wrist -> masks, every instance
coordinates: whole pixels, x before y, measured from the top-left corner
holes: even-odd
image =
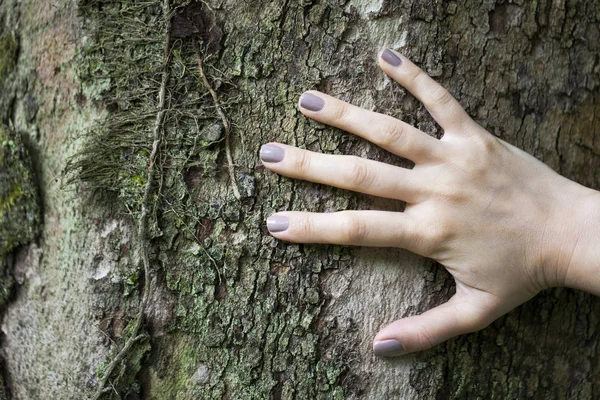
[[[551,258],[546,260],[546,265],[553,273],[555,279],[548,279],[549,286],[563,286],[583,290],[600,296],[600,192],[577,185],[564,192],[567,194],[556,211],[560,215],[555,215],[552,219],[555,224],[549,235],[553,244],[552,248],[547,252]]]

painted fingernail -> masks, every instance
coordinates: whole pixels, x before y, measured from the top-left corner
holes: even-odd
[[[284,231],[288,229],[289,225],[289,218],[285,216],[281,215],[273,215],[267,218],[267,228],[270,232],[275,233]]]
[[[260,156],[261,160],[266,162],[275,163],[279,162],[283,160],[285,155],[285,149],[279,146],[271,144],[266,144],[261,147],[260,152]]]
[[[392,66],[397,67],[401,65],[402,61],[395,53],[390,50],[386,48],[385,48],[381,55],[382,59]]]
[[[398,340],[394,339],[383,340],[377,341],[374,345],[374,354],[379,357],[386,357],[402,355],[405,351],[404,347]]]
[[[309,93],[303,93],[300,99],[300,106],[308,110],[315,112],[322,110],[325,104],[324,100],[319,97]]]

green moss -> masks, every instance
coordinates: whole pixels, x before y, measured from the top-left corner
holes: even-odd
[[[234,160],[236,170],[244,173],[246,202],[238,202],[231,194],[223,145],[223,128],[211,97],[201,83],[197,70],[199,56],[205,57],[204,69],[232,123],[235,146],[246,147],[241,135],[279,127],[290,138],[302,131],[304,124],[297,128],[296,89],[283,78],[279,87],[252,80],[285,70],[260,54],[276,53],[280,42],[271,38],[294,33],[288,19],[281,33],[264,32],[242,44],[228,44],[222,55],[205,53],[204,37],[177,37],[173,44],[168,85],[169,102],[148,209],[150,236],[145,244],[151,249],[153,273],[164,273],[164,284],[177,300],[165,336],[153,337],[151,355],[145,359],[147,398],[231,398],[242,399],[269,398],[280,393],[286,398],[341,398],[340,378],[345,368],[335,361],[323,362],[315,326],[324,300],[319,291],[319,272],[326,268],[335,268],[347,251],[338,249],[336,254],[292,245],[283,249],[260,231],[266,213],[292,204],[296,186],[290,181],[259,183],[252,168],[256,161],[256,149],[246,148]],[[107,115],[86,133],[83,149],[71,162],[68,172],[100,193],[112,192],[136,218],[147,181],[148,164],[157,112],[157,89],[163,64],[164,32],[159,3],[102,2],[86,1],[79,6],[88,25],[90,41],[79,56],[81,79],[88,93],[101,93],[102,106],[108,105]],[[279,109],[264,109],[262,126],[244,126],[244,121],[256,111],[252,104],[265,104],[252,96],[274,90]],[[330,135],[326,149],[331,151],[339,146],[339,135]],[[296,207],[319,207],[298,195]],[[203,22],[216,20],[209,10],[201,9]],[[233,84],[231,78],[236,64],[242,77]],[[136,277],[126,284],[132,288],[142,280]],[[345,208],[346,199],[336,202],[336,208]],[[278,20],[268,29],[281,29]],[[197,12],[202,2],[191,2]],[[265,198],[253,199],[260,190]],[[302,86],[310,87],[313,82],[301,82]],[[315,131],[306,134],[316,139]],[[138,25],[130,21],[145,21]]]
[[[15,206],[18,199],[25,193],[21,190],[19,186],[15,185],[10,193],[4,198],[0,200],[0,212],[6,211],[9,212],[11,207]]]
[[[0,251],[0,260],[17,246],[25,244],[33,240],[39,232],[41,219],[38,201],[37,187],[33,175],[32,167],[28,152],[24,145],[20,136],[4,127],[0,127]]]
[[[11,34],[4,34],[0,36],[0,82],[2,82],[5,78],[14,68],[16,64],[17,48],[18,50],[17,44],[13,35]]]
[[[35,239],[40,232],[41,224],[41,216],[38,201],[37,186],[34,177],[30,157],[20,135],[0,125],[0,309],[4,307],[10,296],[14,282],[12,276],[5,263],[5,259],[16,247],[27,244]]]
[[[151,349],[150,341],[146,338],[135,344],[130,350],[128,354],[123,361],[119,369],[119,373],[115,378],[111,380],[111,384],[115,390],[123,394],[126,399],[130,396],[140,394],[140,386],[136,378],[142,367],[144,357],[148,354]],[[103,378],[110,361],[111,360],[107,359],[96,366],[96,374],[99,380]]]
[[[119,392],[124,394],[126,399],[135,394],[139,396],[141,389],[139,382],[137,380],[137,376],[142,368],[144,357],[151,351],[151,346],[149,338],[146,338],[136,344],[131,350],[125,360],[126,367],[126,371],[123,373],[122,378],[119,382],[120,389]]]
[[[97,365],[95,369],[96,375],[99,378],[97,379],[101,379],[104,377],[106,370],[107,367],[110,362],[108,359],[106,359]]]

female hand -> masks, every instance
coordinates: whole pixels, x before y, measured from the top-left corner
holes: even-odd
[[[261,158],[266,168],[283,175],[407,202],[405,212],[365,211],[345,211],[333,213],[281,212],[268,217],[267,226],[272,235],[281,240],[303,243],[326,243],[365,246],[400,247],[433,259],[444,265],[456,280],[456,293],[449,301],[420,315],[401,319],[385,327],[374,338],[374,353],[380,356],[390,356],[427,349],[454,336],[482,329],[499,317],[546,288],[566,284],[570,263],[577,250],[581,228],[573,214],[574,203],[583,203],[598,194],[562,177],[531,156],[491,135],[470,118],[450,93],[403,56],[385,48],[378,59],[384,72],[407,89],[423,103],[445,132],[442,139],[438,140],[403,122],[388,116],[365,110],[316,91],[304,92],[299,101],[300,111],[310,118],[349,131],[415,163],[414,169],[406,169],[357,157],[320,154],[281,144],[270,143],[261,147]]]

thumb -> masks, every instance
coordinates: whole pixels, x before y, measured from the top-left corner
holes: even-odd
[[[489,318],[493,313],[490,308],[482,306],[481,299],[473,298],[467,298],[466,296],[454,295],[449,301],[420,315],[408,317],[394,322],[382,329],[375,337],[373,347],[374,355],[382,357],[395,356],[428,349],[455,336],[483,329],[494,320]]]

